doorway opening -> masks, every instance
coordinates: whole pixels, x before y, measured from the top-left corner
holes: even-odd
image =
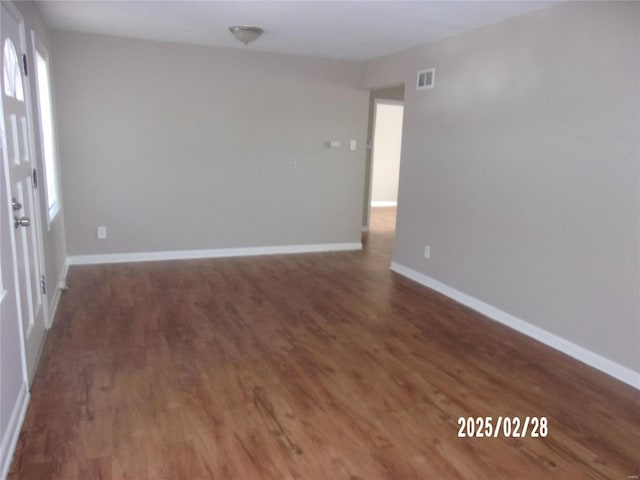
[[[367,245],[372,238],[382,240],[391,258],[396,226],[396,217],[398,202],[398,194],[404,103],[404,84],[390,87],[371,90],[370,95],[367,153],[365,180],[365,195],[363,209],[363,243]]]

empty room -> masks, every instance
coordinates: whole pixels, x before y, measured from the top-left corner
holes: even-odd
[[[0,480],[408,479],[640,479],[640,1],[520,1],[2,1],[0,5],[2,178],[0,190]]]

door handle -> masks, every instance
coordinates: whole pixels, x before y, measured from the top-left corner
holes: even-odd
[[[27,217],[22,217],[20,218],[16,216],[14,216],[14,227],[17,228],[20,226],[24,227],[28,227],[30,224],[30,219]]]
[[[14,196],[12,199],[12,207],[14,211],[20,210],[22,208],[22,204],[19,202],[17,200]]]

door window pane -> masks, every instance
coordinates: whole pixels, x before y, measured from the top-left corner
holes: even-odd
[[[15,47],[11,39],[7,38],[4,43],[3,54],[4,59],[3,66],[3,75],[4,91],[5,95],[15,98],[20,101],[24,101],[24,94],[19,62]]]
[[[59,202],[58,185],[58,175],[55,144],[51,92],[49,75],[48,54],[42,49],[36,47],[35,61],[36,59],[36,76],[41,133],[42,152],[44,163],[46,186],[46,191],[49,222],[52,222],[60,208]]]

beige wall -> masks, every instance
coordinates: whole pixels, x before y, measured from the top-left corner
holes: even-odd
[[[361,89],[362,65],[357,63],[124,39],[96,35],[54,32],[56,94],[59,107],[61,150],[63,158],[63,192],[66,206],[68,254],[75,255],[359,242],[365,151],[367,92]],[[107,225],[108,239],[96,240],[96,226]],[[341,140],[340,149],[325,148],[328,140]],[[349,139],[357,139],[358,151],[349,151]]]
[[[588,2],[563,4],[459,36],[366,63],[364,85],[368,88],[399,82],[406,83],[404,125],[397,234],[393,261],[498,308],[629,369],[640,372],[638,341],[640,337],[640,118],[640,2]],[[436,67],[435,88],[421,92],[413,87],[417,70]],[[423,258],[425,244],[431,245],[431,260]]]

